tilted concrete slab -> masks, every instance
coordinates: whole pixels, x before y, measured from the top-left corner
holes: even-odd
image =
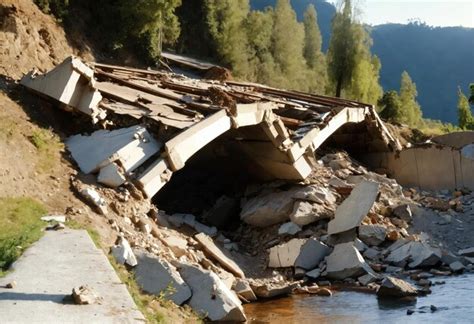
[[[6,323],[146,323],[145,319],[136,306],[125,285],[121,282],[114,270],[101,250],[97,249],[85,230],[71,230],[67,229],[62,231],[49,231],[36,243],[29,248],[13,266],[13,271],[5,277],[0,279],[0,322]],[[65,302],[64,298],[72,293],[72,288],[88,284],[100,299],[97,303],[89,305],[77,305]],[[18,285],[13,289],[4,289],[5,285],[14,280]]]
[[[70,137],[66,143],[68,149],[81,169],[85,174],[98,171],[101,167],[118,160],[126,172],[132,171],[160,150],[161,144],[152,137],[144,127],[140,126],[133,126],[131,127],[112,131],[102,130],[96,131],[89,136],[77,135]]]

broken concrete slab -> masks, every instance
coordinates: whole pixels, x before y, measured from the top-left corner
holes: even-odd
[[[164,298],[172,301],[178,305],[182,304],[191,297],[191,290],[185,281],[181,278],[180,274],[173,265],[148,252],[138,251],[136,254],[138,261],[138,265],[134,268],[135,278],[137,283],[143,290],[151,294],[160,295],[164,296]]]
[[[414,268],[432,266],[436,265],[441,259],[441,251],[437,248],[433,248],[426,243],[422,242],[414,242],[410,249],[411,259],[414,260],[407,265],[411,268]]]
[[[100,169],[97,179],[98,182],[103,184],[109,187],[114,188],[118,187],[124,183],[125,183],[126,179],[124,175],[121,171],[119,166],[115,163],[110,163]]]
[[[311,203],[306,201],[296,201],[294,204],[293,209],[289,217],[292,222],[300,226],[304,226],[320,220],[325,219],[330,217],[330,215],[324,206],[315,203]]]
[[[287,242],[273,247],[269,249],[269,261],[268,266],[272,268],[289,267],[294,266],[295,262],[299,255],[302,247],[306,243],[306,239],[293,239]]]
[[[360,225],[363,219],[371,209],[377,197],[379,190],[379,184],[371,181],[363,181],[354,188],[349,196],[336,210],[334,219],[329,222],[328,227],[328,234],[335,234],[347,231]]]
[[[294,266],[300,268],[307,270],[311,270],[318,266],[321,261],[331,252],[331,248],[319,241],[313,238],[309,238],[304,244],[301,248],[298,256],[295,261]]]
[[[362,256],[354,246],[353,241],[348,243],[345,243],[336,245],[332,253],[327,258],[327,268],[326,270],[328,278],[340,280],[352,277],[357,277],[372,272],[369,265],[367,264]]]
[[[128,241],[123,237],[121,237],[119,243],[111,248],[111,252],[115,259],[119,264],[125,264],[125,263],[132,267],[133,267],[137,265],[137,260],[132,250]]]
[[[49,215],[41,217],[41,220],[47,222],[52,222],[52,221],[61,223],[65,223],[66,221],[66,216],[64,215]]]
[[[377,225],[361,225],[358,230],[359,234],[359,238],[366,244],[370,246],[377,246],[384,242],[386,237],[387,229],[385,226]]]
[[[301,227],[296,224],[292,222],[288,222],[281,225],[278,230],[278,234],[281,235],[294,235],[301,231],[302,229]]]
[[[215,273],[205,270],[193,265],[181,264],[179,267],[179,271],[182,277],[191,288],[192,292],[192,296],[188,303],[191,308],[200,315],[208,317],[212,321],[227,321],[244,322],[246,319],[241,303],[237,296],[229,289]]]
[[[203,233],[201,233],[194,236],[195,239],[200,243],[202,248],[207,255],[220,263],[222,267],[229,271],[236,276],[240,278],[245,278],[245,275],[239,266],[232,260],[228,257],[216,246],[211,238]]]
[[[250,285],[246,280],[241,279],[237,279],[234,285],[233,289],[237,294],[239,296],[243,297],[246,301],[251,302],[258,300]]]
[[[245,202],[242,208],[241,215],[240,213],[241,220],[250,225],[261,227],[265,227],[289,220],[289,216],[292,210],[293,206],[292,192],[281,191],[283,192],[270,193],[262,194]]]
[[[463,249],[458,251],[458,255],[468,257],[474,257],[474,247],[470,247],[472,248]]]
[[[197,221],[194,215],[190,214],[174,214],[168,217],[168,221],[176,227],[180,227],[185,224],[196,230],[197,232],[206,234],[212,237],[216,236],[218,231],[216,227],[210,227],[201,223]]]
[[[112,162],[118,161],[126,172],[130,172],[134,170],[149,158],[160,150],[162,144],[156,141],[143,126],[133,126],[128,128],[119,129],[111,131],[105,130],[100,130],[93,133],[89,136],[77,135],[70,137],[66,142],[67,148],[79,166],[82,172],[86,174],[96,172],[101,168]]]
[[[188,243],[186,239],[170,233],[164,233],[160,238],[160,239],[165,245],[169,247],[175,256],[179,258],[180,257],[186,254],[188,250]]]
[[[409,283],[401,279],[393,278],[395,277],[387,276],[382,282],[380,286],[377,291],[377,295],[382,298],[391,297],[397,298],[411,296],[417,296],[418,292],[416,288]]]

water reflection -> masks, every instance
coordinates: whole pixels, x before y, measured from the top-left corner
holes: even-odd
[[[373,295],[351,292],[335,292],[332,297],[325,297],[302,295],[296,295],[291,297],[245,305],[245,309],[250,323],[258,324],[271,323],[281,323],[285,324],[296,323],[378,323],[424,323],[428,322],[439,323],[474,323],[474,275],[463,275],[455,277],[443,278],[447,284],[432,287],[433,293],[425,297],[420,297],[415,301],[394,301],[378,299]],[[407,315],[408,308],[417,310],[413,315]],[[431,305],[435,305],[438,309],[432,313],[429,309]]]

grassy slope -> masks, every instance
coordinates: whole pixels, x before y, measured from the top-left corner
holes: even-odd
[[[46,213],[45,207],[38,202],[30,198],[0,198],[0,276],[4,274],[6,270],[21,254],[29,245],[39,239],[42,235],[42,228],[44,225],[40,218]]]

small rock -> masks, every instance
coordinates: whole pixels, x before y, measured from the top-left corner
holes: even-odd
[[[294,235],[301,231],[302,230],[301,227],[296,224],[292,222],[288,222],[283,224],[282,224],[279,229],[278,232],[279,235]]]
[[[298,256],[295,261],[294,266],[307,270],[314,269],[332,250],[326,245],[313,238],[307,240],[301,248]]]
[[[316,279],[320,277],[321,273],[321,271],[318,267],[317,269],[315,269],[305,273],[306,276],[312,279]]]
[[[430,305],[430,308],[431,312],[434,312],[438,310],[438,308],[436,306],[432,305]]]
[[[459,261],[457,261],[450,264],[449,263],[449,268],[454,272],[462,272],[465,268],[465,266]]]
[[[474,257],[474,247],[470,247],[472,248],[463,249],[458,251],[458,254],[462,256],[469,257]]]
[[[369,284],[374,282],[378,280],[379,279],[378,275],[372,274],[373,273],[369,273],[365,275],[358,278],[358,282],[359,281],[361,285],[366,286]]]
[[[5,288],[9,289],[13,289],[17,287],[17,285],[16,281],[12,281],[8,283],[7,283],[5,287]]]
[[[411,315],[415,313],[415,310],[411,309],[407,309],[407,315]]]
[[[361,225],[359,228],[359,237],[362,241],[368,245],[374,245],[376,246],[380,244],[385,241],[387,230],[384,226],[378,225]]]
[[[413,218],[413,214],[409,205],[405,204],[403,205],[401,205],[393,209],[393,214],[399,218],[407,222],[407,223],[411,222]]]
[[[132,267],[136,266],[137,264],[137,260],[131,248],[129,243],[125,238],[121,237],[119,243],[111,248],[112,255],[113,255],[117,262],[121,264],[125,264],[125,263]]]
[[[89,286],[85,285],[83,286],[73,288],[72,293],[72,297],[76,305],[88,305],[93,304],[97,301],[97,297],[94,292]]]

